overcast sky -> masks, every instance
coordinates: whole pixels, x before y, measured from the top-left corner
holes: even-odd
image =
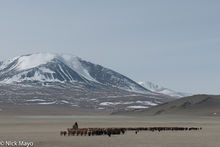
[[[148,80],[179,91],[195,93],[205,93],[220,94],[220,7],[220,0],[214,0],[135,0],[36,0],[0,0],[0,60],[24,54],[40,52],[70,53],[92,62],[100,64],[117,71],[127,76],[136,81]]]

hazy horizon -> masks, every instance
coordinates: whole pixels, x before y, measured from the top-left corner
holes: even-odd
[[[209,1],[198,0],[192,1],[187,0],[179,2],[173,0],[163,1],[144,0],[134,1],[135,0],[105,1],[98,0],[72,1],[44,0],[34,1],[23,0],[19,1],[0,1],[0,17],[1,21],[0,26],[0,61],[24,54],[40,52],[65,53],[75,55],[94,63],[99,64],[123,74],[136,81],[149,81],[179,91],[184,92],[195,93],[220,94],[218,84],[220,81],[220,70],[218,67],[220,61],[219,57],[220,53],[219,47],[220,43],[220,20],[218,19],[220,11],[220,2],[215,0]]]

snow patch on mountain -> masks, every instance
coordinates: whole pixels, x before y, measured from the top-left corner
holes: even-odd
[[[12,62],[16,60],[18,57],[14,57],[14,58],[7,60],[1,62],[0,66],[0,70],[2,70],[9,66]]]
[[[61,81],[60,81],[56,79],[55,80],[53,76],[51,79],[49,79],[44,75],[43,74],[38,72],[39,71],[35,71],[34,75],[30,77],[27,76],[27,75],[29,71],[25,71],[21,73],[15,75],[10,78],[7,78],[0,82],[1,83],[11,84],[15,82],[20,83],[18,82],[27,81],[33,81],[46,82],[44,81],[51,82],[63,82]],[[49,72],[49,69],[45,70],[48,72]],[[24,76],[24,78],[22,78],[20,77]],[[51,70],[50,73],[52,72]]]
[[[135,102],[141,104],[145,105],[156,106],[158,104],[148,101],[137,101]]]
[[[37,104],[44,105],[51,105],[56,103],[56,101],[52,102],[43,102]]]
[[[40,67],[39,70],[40,70],[44,73],[48,73],[52,74],[55,73],[55,72],[49,69],[44,67]]]
[[[40,65],[48,63],[50,61],[56,57],[56,55],[55,54],[45,53],[36,53],[38,54],[25,55],[18,58],[18,62],[17,65],[19,66],[15,67],[19,70],[24,70],[36,67]]]
[[[46,100],[40,99],[30,99],[25,101],[30,102],[36,102],[43,101],[44,102]]]
[[[82,59],[76,56],[64,54],[60,54],[58,55],[57,56],[58,60],[59,59],[71,68],[76,71],[78,71],[76,72],[85,78],[91,81],[97,82],[99,82],[95,80],[88,72],[81,64],[80,61]]]
[[[133,106],[128,106],[125,108],[132,109],[145,109],[150,107],[144,106],[135,105]]]

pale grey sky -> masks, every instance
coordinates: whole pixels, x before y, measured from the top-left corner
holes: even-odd
[[[16,1],[0,0],[0,61],[11,57],[29,53],[42,52],[70,53],[92,62],[100,64],[115,70],[137,81],[148,80],[179,91],[195,93],[207,93],[220,94],[219,84],[220,80],[220,21],[219,17],[220,11],[220,1],[216,0],[155,0],[22,0]]]

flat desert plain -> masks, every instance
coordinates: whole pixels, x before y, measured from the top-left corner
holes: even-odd
[[[27,117],[12,115],[0,115],[0,146],[6,146],[6,141],[13,141],[17,142],[21,141],[28,142],[33,142],[33,147],[220,147],[220,117],[184,116],[148,116],[144,117],[132,116],[133,117],[125,116],[106,115],[104,116],[92,116],[92,115],[80,117],[76,116],[75,117],[63,116],[48,116],[40,117],[42,116]],[[197,131],[176,131],[154,132],[144,131],[137,134],[134,132],[127,132],[123,135],[115,135],[110,137],[106,136],[60,136],[60,131],[65,130],[73,125],[76,120],[80,127],[132,127],[169,126],[201,127],[204,129]],[[14,146],[20,146],[18,144]]]

